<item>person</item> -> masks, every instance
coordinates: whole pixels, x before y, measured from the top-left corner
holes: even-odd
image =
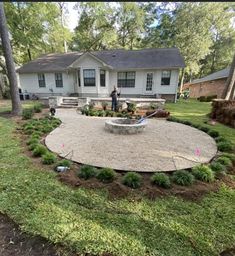
[[[117,111],[117,102],[118,104],[117,100],[117,96],[118,97],[120,96],[120,92],[118,92],[116,86],[114,86],[114,90],[111,92],[110,97],[112,97],[112,105],[111,110],[113,111]]]

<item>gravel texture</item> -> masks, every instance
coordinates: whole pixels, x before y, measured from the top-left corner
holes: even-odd
[[[205,133],[189,126],[160,119],[148,119],[145,131],[138,134],[124,135],[114,134],[110,133],[104,129],[106,120],[112,118],[102,117],[88,117],[77,114],[75,109],[58,109],[56,115],[62,122],[61,126],[52,131],[46,138],[46,144],[49,149],[59,154],[59,155],[80,163],[87,164],[99,167],[109,167],[117,170],[145,172],[170,171],[181,169],[190,168],[199,163],[207,163],[213,158],[217,151],[216,143],[212,138]]]

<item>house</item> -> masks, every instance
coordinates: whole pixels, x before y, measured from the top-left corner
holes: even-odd
[[[128,50],[111,50],[84,52],[72,52],[61,54],[50,54],[44,55],[24,65],[17,70],[20,78],[20,84],[22,91],[42,97],[53,95],[64,96],[95,97],[108,97],[116,84],[120,90],[122,97],[160,97],[174,101],[176,97],[178,84],[179,70],[185,66],[182,56],[177,48],[160,48],[158,49]]]
[[[199,79],[194,80],[190,83],[185,83],[182,90],[189,89],[191,99],[192,98],[197,98],[201,96],[211,96],[216,94],[217,98],[221,98],[223,92],[225,88],[226,81],[229,74],[230,68],[231,67],[228,67],[224,69],[206,76]]]

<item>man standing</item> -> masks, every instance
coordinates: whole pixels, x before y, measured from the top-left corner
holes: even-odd
[[[120,91],[119,94],[115,85],[114,88],[115,89],[111,92],[110,97],[112,97],[112,106],[111,110],[113,111],[117,111],[117,97],[121,96],[120,95]]]

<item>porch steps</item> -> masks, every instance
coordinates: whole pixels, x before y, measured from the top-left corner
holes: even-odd
[[[60,107],[65,108],[77,108],[78,106],[78,98],[76,97],[64,97],[60,106]]]

